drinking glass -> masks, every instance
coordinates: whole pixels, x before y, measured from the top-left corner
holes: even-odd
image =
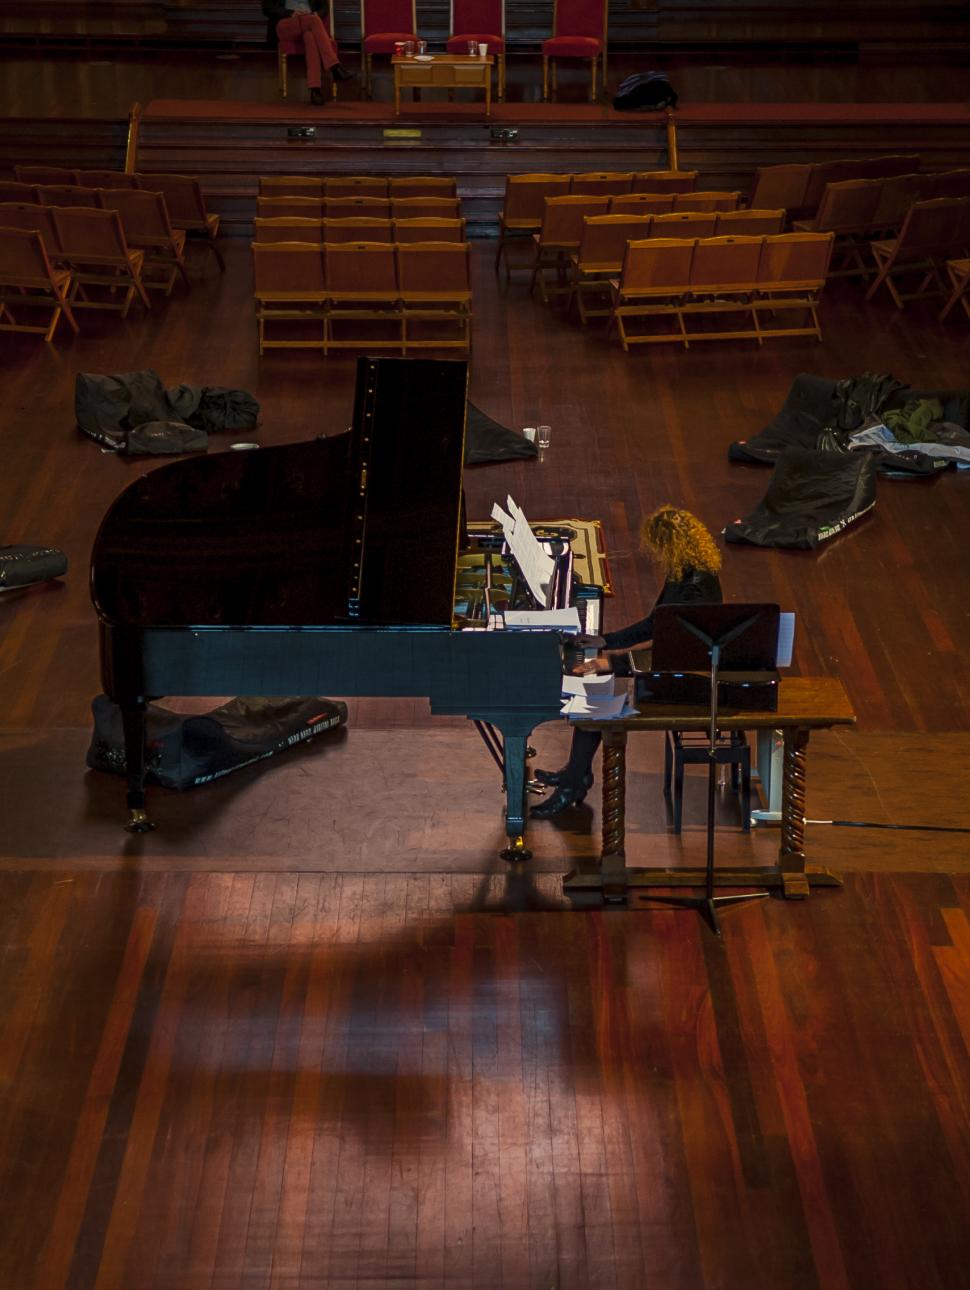
[[[427,52],[427,41],[422,39],[417,42],[417,51],[419,55],[424,56]]]
[[[413,41],[405,41],[405,48],[404,52],[406,57],[413,57],[415,52],[415,45]]]
[[[537,428],[537,442],[539,447],[544,449],[549,447],[551,438],[551,427],[548,425],[539,425]]]
[[[468,52],[469,56],[474,57],[478,54],[478,41],[468,41]]]

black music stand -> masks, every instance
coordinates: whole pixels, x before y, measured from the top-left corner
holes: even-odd
[[[699,896],[649,896],[650,901],[697,910],[716,936],[721,935],[716,908],[766,898],[767,892],[714,896],[714,877],[717,719],[718,715],[718,675],[723,660],[746,670],[772,670],[776,665],[779,613],[777,604],[729,604],[725,605],[674,605],[657,607],[654,618],[653,667],[660,671],[669,660],[677,659],[678,671],[701,670],[701,661],[710,665],[710,715],[708,761],[707,841],[705,885],[704,894]]]

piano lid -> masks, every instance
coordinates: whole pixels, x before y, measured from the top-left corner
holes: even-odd
[[[466,362],[400,359],[360,359],[352,432],[245,454],[229,452],[162,465],[127,487],[108,510],[93,546],[91,574],[92,598],[101,620],[114,625],[255,627],[382,623],[449,626],[452,621],[463,460],[467,366]]]

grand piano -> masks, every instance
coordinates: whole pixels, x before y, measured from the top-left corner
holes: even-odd
[[[353,424],[348,432],[293,444],[182,460],[155,469],[120,493],[101,524],[92,552],[91,591],[99,621],[103,686],[123,713],[130,831],[151,830],[145,795],[147,702],[161,696],[257,695],[428,696],[432,714],[467,716],[475,722],[504,773],[506,859],[526,859],[526,740],[537,724],[559,717],[563,644],[557,633],[484,630],[490,612],[534,603],[498,536],[467,537],[462,489],[467,372],[466,362],[367,358],[358,363]],[[578,590],[588,631],[597,632],[599,601],[589,588],[577,588],[567,534],[551,536],[557,561],[548,604],[567,605]]]

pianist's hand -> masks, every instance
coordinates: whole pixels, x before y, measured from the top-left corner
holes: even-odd
[[[613,669],[612,663],[607,656],[599,655],[594,658],[589,660],[585,660],[573,669],[573,673],[577,675],[605,674],[611,672]]]

